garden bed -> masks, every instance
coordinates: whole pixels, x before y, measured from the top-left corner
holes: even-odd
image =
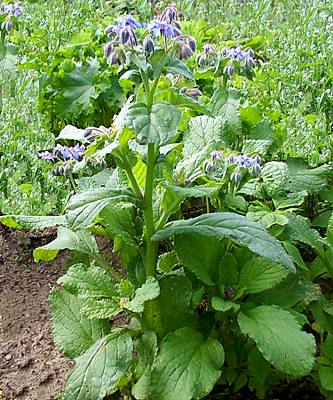
[[[36,264],[33,260],[32,253],[33,249],[51,240],[54,236],[53,232],[47,231],[40,234],[12,231],[0,225],[0,293],[1,297],[0,310],[0,340],[2,344],[0,351],[0,400],[7,400],[15,399],[22,400],[45,400],[56,399],[63,386],[67,372],[74,364],[60,354],[53,342],[51,322],[48,301],[49,289],[55,285],[58,278],[64,274],[65,253],[52,262]],[[274,390],[267,400],[274,399],[288,400],[298,398],[316,400],[324,399],[310,380],[306,379],[283,385]],[[257,399],[254,394],[247,392],[240,392],[236,394],[220,394],[217,388],[216,394],[212,394],[208,399],[226,399],[230,400]],[[116,394],[112,399],[119,399]]]
[[[67,372],[73,363],[62,356],[53,343],[50,314],[48,304],[48,296],[50,288],[56,284],[56,280],[64,273],[63,267],[64,257],[57,258],[54,262],[38,264],[34,263],[31,252],[33,248],[50,239],[49,233],[43,236],[33,236],[6,230],[0,226],[0,293],[1,297],[0,308],[0,340],[1,344],[0,353],[0,399],[38,400],[55,399],[62,387]]]

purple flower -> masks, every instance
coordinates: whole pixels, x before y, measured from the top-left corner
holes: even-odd
[[[223,157],[222,153],[216,150],[215,150],[211,152],[211,159],[214,161],[220,159],[224,158]]]
[[[72,155],[72,158],[77,161],[83,158],[85,150],[85,146],[81,144],[82,145],[78,144],[74,147],[70,147],[69,149]]]
[[[131,15],[126,15],[128,16],[121,17],[118,21],[118,27],[119,25],[124,26],[129,26],[133,29],[134,29],[138,28],[139,30],[142,26],[141,23],[137,22]]]
[[[155,38],[156,37],[160,36],[167,37],[176,37],[181,35],[181,32],[170,24],[164,22],[158,21],[152,21],[151,23],[147,24],[147,28],[151,31]]]
[[[245,60],[247,65],[251,68],[255,66],[254,53],[252,49],[250,48],[243,50],[239,47],[235,47],[233,48],[225,48],[221,51],[221,55],[226,58],[229,58],[238,62],[244,61]]]
[[[209,44],[205,44],[203,49],[205,54],[207,54],[211,52],[216,52],[216,47],[215,49],[214,45]]]
[[[44,160],[53,161],[51,162],[55,161],[56,157],[53,152],[51,152],[47,150],[43,151],[42,151],[38,153],[38,157],[43,160]]]
[[[85,150],[85,146],[83,145],[78,144],[74,147],[63,146],[59,144],[57,144],[54,150],[55,154],[60,155],[65,161],[71,159],[78,161],[78,160],[82,159]]]
[[[231,155],[228,160],[230,164],[234,164],[238,166],[238,170],[241,168],[245,168],[249,171],[252,176],[259,176],[261,172],[261,160],[259,156],[257,155],[253,157],[250,157],[245,154],[241,154],[239,155]]]
[[[22,15],[22,9],[18,2],[14,2],[16,3],[5,4],[5,3],[2,4],[0,9],[1,13],[7,14],[16,17],[20,17],[18,16]]]
[[[57,144],[54,150],[55,150],[55,154],[60,154],[61,157],[65,160],[67,160],[71,158],[71,153],[68,147],[66,146],[62,146],[61,144]]]
[[[118,20],[118,24],[116,25],[111,24],[105,29],[105,33],[109,36],[113,34],[116,34],[119,38],[121,34],[121,32],[124,28],[128,27],[132,29],[140,28],[143,26],[138,22],[130,15],[127,16],[122,17]]]

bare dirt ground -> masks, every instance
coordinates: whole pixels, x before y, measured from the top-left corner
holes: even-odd
[[[50,289],[55,285],[57,280],[63,273],[64,256],[58,257],[54,262],[36,264],[32,257],[32,249],[53,239],[51,232],[37,235],[20,232],[13,232],[0,225],[0,400],[43,400],[56,399],[63,385],[68,370],[71,366],[71,362],[60,354],[53,342],[48,297]]]

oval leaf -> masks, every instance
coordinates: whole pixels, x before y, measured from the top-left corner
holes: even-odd
[[[190,400],[194,398],[198,399],[202,398],[210,392],[221,375],[221,369],[224,362],[224,351],[222,345],[216,340],[209,338],[204,340],[200,333],[190,328],[185,327],[167,335],[163,340],[161,344],[161,349],[154,363],[151,378],[151,397],[155,400]]]
[[[51,291],[49,300],[52,313],[53,334],[55,343],[64,354],[71,358],[77,357],[83,353],[99,339],[107,335],[110,331],[108,321],[102,321],[90,320],[84,317],[80,313],[81,303],[76,296],[64,291],[55,289]]]
[[[105,396],[115,393],[119,381],[125,374],[131,362],[133,349],[132,340],[129,334],[125,333],[117,336],[111,334],[98,341],[87,351],[83,355],[76,359],[76,367],[69,376],[63,394],[63,398],[67,400],[103,400]]]
[[[186,220],[181,220],[169,223],[165,228],[155,233],[152,240],[162,240],[173,235],[192,233],[207,236],[228,237],[245,245],[253,252],[258,254],[270,260],[281,264],[291,271],[295,271],[295,268],[289,255],[287,254],[278,240],[268,234],[268,232],[257,223],[249,220],[243,216],[233,213],[223,212],[225,213],[218,213],[204,214],[198,217]]]
[[[238,320],[242,332],[250,336],[256,343],[258,348],[265,358],[275,367],[283,373],[298,376],[302,376],[308,374],[311,370],[315,360],[314,355],[316,347],[315,340],[312,335],[302,331],[300,326],[293,315],[286,311],[276,306],[260,306],[239,313]]]

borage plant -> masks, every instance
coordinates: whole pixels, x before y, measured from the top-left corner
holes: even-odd
[[[263,396],[265,379],[289,376],[298,377],[309,373],[314,361],[315,341],[312,335],[301,330],[305,319],[269,301],[266,305],[256,294],[276,286],[290,273],[295,273],[293,262],[280,243],[260,225],[237,213],[224,211],[224,201],[233,197],[243,179],[255,178],[260,175],[262,162],[259,157],[238,154],[235,128],[226,116],[230,109],[226,96],[214,95],[211,105],[205,106],[195,98],[201,91],[195,86],[192,73],[181,60],[191,57],[196,47],[194,39],[182,33],[175,8],[169,6],[159,18],[143,28],[131,17],[122,18],[117,26],[110,26],[107,31],[113,40],[105,46],[105,54],[110,62],[125,70],[122,79],[135,84],[136,91],[115,119],[111,130],[89,128],[85,130],[74,129],[62,138],[87,142],[83,160],[70,160],[77,163],[75,169],[86,168],[90,160],[105,160],[110,167],[95,175],[78,180],[78,191],[68,202],[65,215],[58,217],[20,217],[25,225],[42,227],[60,224],[58,236],[54,241],[34,251],[35,260],[51,260],[64,248],[76,251],[72,259],[76,261],[59,281],[65,290],[53,289],[50,298],[56,343],[67,356],[75,359],[76,367],[69,375],[63,394],[63,399],[101,399],[117,391],[127,398],[163,400],[203,398],[218,385],[234,385],[234,391],[246,384],[248,376],[253,376],[250,386]],[[111,263],[100,253],[93,232],[113,238],[113,253],[120,255],[121,265],[116,256]]]

